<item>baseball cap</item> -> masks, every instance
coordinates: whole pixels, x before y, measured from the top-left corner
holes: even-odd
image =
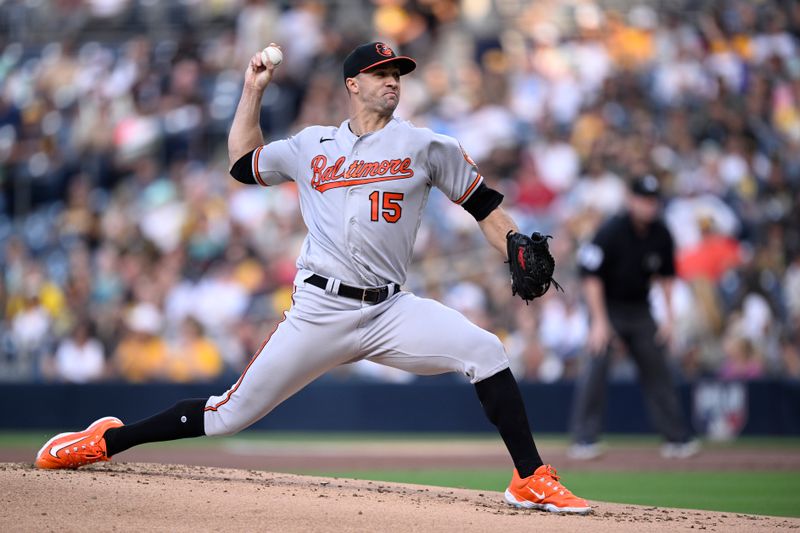
[[[132,308],[128,313],[125,320],[126,324],[132,331],[147,334],[156,334],[160,329],[162,321],[162,315],[155,305],[148,303],[139,303]]]
[[[647,175],[634,179],[631,185],[631,192],[639,196],[644,196],[656,198],[660,197],[660,184],[657,178],[652,175]]]
[[[400,75],[408,74],[416,68],[416,62],[409,57],[403,56],[397,56],[390,46],[382,42],[370,42],[358,46],[347,56],[343,64],[343,75],[345,80],[356,76],[360,73],[377,66],[391,63],[397,66],[400,70]]]

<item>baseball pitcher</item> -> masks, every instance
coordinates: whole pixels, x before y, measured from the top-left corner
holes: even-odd
[[[350,117],[338,126],[312,126],[287,139],[264,144],[258,118],[262,97],[275,68],[267,55],[253,54],[246,71],[244,87],[227,142],[232,176],[242,183],[268,187],[292,180],[297,185],[302,215],[308,230],[297,264],[293,303],[233,386],[222,395],[182,401],[161,413],[127,426],[113,416],[100,419],[81,432],[56,435],[41,448],[34,463],[40,468],[72,468],[106,459],[142,443],[208,435],[231,435],[245,429],[316,378],[335,366],[363,359],[422,375],[457,372],[469,378],[490,421],[497,427],[515,466],[504,500],[513,506],[559,512],[587,514],[591,507],[560,484],[556,470],[542,462],[532,437],[523,402],[500,339],[438,302],[401,290],[430,188],[437,187],[476,219],[487,240],[508,259],[513,291],[527,301],[543,294],[550,287],[554,265],[545,236],[520,234],[514,221],[500,206],[503,196],[486,185],[476,166],[456,140],[393,117],[401,95],[400,78],[416,68],[414,59],[398,55],[385,43],[373,42],[356,47],[343,62],[343,80],[350,102]]]

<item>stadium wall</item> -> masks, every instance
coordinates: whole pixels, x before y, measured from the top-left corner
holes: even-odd
[[[469,432],[484,432],[494,430],[485,419],[472,386],[449,381],[432,379],[409,385],[321,382],[310,385],[253,426],[258,429],[298,431]],[[108,383],[87,385],[69,385],[3,384],[0,388],[0,400],[5,407],[0,430],[78,428],[101,416],[114,415],[125,421],[135,421],[160,411],[182,398],[200,398],[225,391],[228,382],[186,385]],[[684,408],[701,434],[711,433],[717,436],[754,435],[800,435],[800,383],[763,381],[744,383],[699,382],[680,386]],[[525,384],[521,386],[534,432],[567,432],[573,387],[571,383],[554,384]],[[608,433],[652,433],[638,384],[610,384],[608,391],[607,428]]]

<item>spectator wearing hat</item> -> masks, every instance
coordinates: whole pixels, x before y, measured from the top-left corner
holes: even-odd
[[[683,414],[667,360],[666,343],[670,336],[671,318],[667,318],[661,329],[657,328],[649,306],[649,291],[653,281],[660,283],[665,295],[667,316],[671,317],[671,286],[675,273],[674,246],[672,237],[660,216],[660,184],[656,177],[649,175],[633,180],[624,211],[602,223],[592,242],[582,247],[578,254],[584,293],[591,315],[591,326],[587,341],[588,354],[576,384],[572,418],[573,444],[568,453],[574,459],[592,459],[602,454],[598,443],[605,411],[606,380],[613,346],[623,345],[638,367],[648,409],[653,423],[666,441],[661,452],[665,457],[686,458],[698,452],[698,443],[693,440]]]
[[[140,303],[133,306],[126,316],[125,324],[128,330],[115,351],[113,358],[113,362],[120,376],[128,382],[144,382],[166,377],[169,360],[168,355],[168,346],[159,334],[162,327],[162,314],[155,305],[147,303]]]

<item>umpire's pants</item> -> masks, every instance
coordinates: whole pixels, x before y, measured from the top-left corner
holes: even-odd
[[[655,427],[667,442],[684,442],[689,439],[690,434],[682,413],[679,400],[671,372],[667,362],[665,346],[656,339],[656,326],[647,305],[615,305],[608,307],[609,318],[614,332],[624,343],[637,366],[648,410]],[[611,353],[610,346],[602,355],[585,355],[584,365],[577,380],[572,412],[571,429],[574,442],[587,444],[596,442],[602,432],[606,405],[607,376]]]

